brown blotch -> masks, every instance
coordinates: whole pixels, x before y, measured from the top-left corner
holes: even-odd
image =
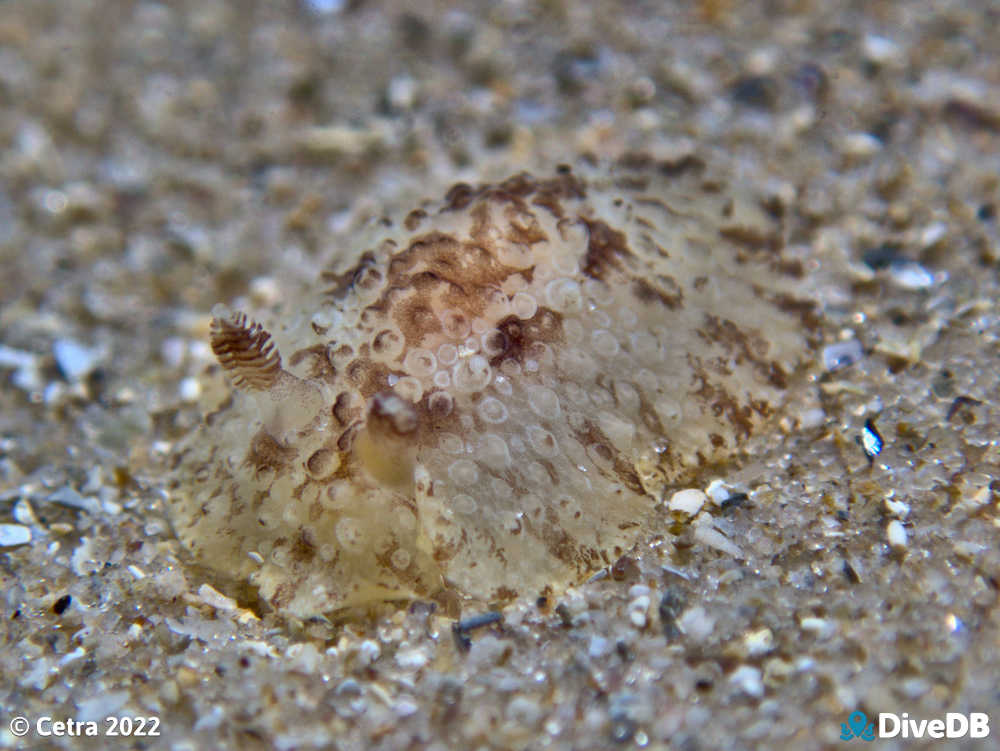
[[[642,302],[647,304],[658,302],[671,311],[683,307],[683,292],[673,279],[668,277],[659,277],[659,279],[668,280],[672,283],[672,292],[652,283],[644,277],[638,277],[633,280],[632,285],[633,294]]]
[[[564,216],[562,201],[571,200],[583,200],[586,196],[586,186],[570,170],[565,164],[566,170],[560,171],[556,177],[535,183],[537,188],[532,204],[545,209],[558,219]]]
[[[302,564],[307,564],[311,562],[316,553],[316,545],[312,533],[306,529],[301,529],[299,535],[291,546],[289,552],[293,561]]]
[[[492,367],[497,367],[506,359],[511,359],[521,364],[532,345],[538,342],[547,343],[557,343],[562,341],[562,315],[546,307],[540,307],[531,319],[523,320],[514,315],[507,316],[496,325],[502,337],[502,341],[498,336],[497,343],[502,343],[503,349],[491,357],[489,362]]]
[[[328,359],[331,359],[331,363],[336,367],[335,359],[344,361],[353,356],[354,351],[351,345],[345,343],[338,346],[336,342],[331,342],[327,348],[327,355]]]
[[[771,264],[771,268],[777,273],[791,277],[795,279],[802,279],[805,275],[805,269],[801,261],[797,259],[778,259]]]
[[[494,590],[490,598],[491,602],[498,603],[506,603],[515,600],[519,595],[517,591],[507,586],[500,586]]]
[[[416,230],[428,215],[426,211],[422,209],[416,209],[408,213],[404,220],[404,226],[406,230],[411,232]]]
[[[440,330],[440,323],[430,305],[462,311],[471,319],[481,315],[489,301],[488,293],[514,274],[530,274],[531,269],[520,269],[503,265],[488,248],[472,243],[462,243],[449,234],[432,232],[414,240],[407,249],[393,257],[388,266],[392,285],[375,304],[389,314],[404,333],[408,345],[417,345],[427,333]],[[412,294],[415,287],[420,294]]]
[[[583,217],[579,217],[588,230],[588,241],[587,250],[582,262],[582,271],[586,276],[596,279],[603,280],[610,270],[624,271],[624,259],[634,256],[627,245],[624,233],[613,229],[603,221],[597,220],[591,221]]]
[[[304,362],[308,363],[305,374],[306,378],[326,381],[332,383],[336,378],[337,371],[328,357],[328,346],[324,344],[318,344],[311,347],[301,349],[292,354],[289,360],[290,367],[295,367]]]
[[[720,236],[732,242],[743,246],[751,250],[763,250],[778,251],[781,246],[781,237],[776,231],[762,231],[750,226],[730,225],[719,229]]]
[[[662,199],[657,197],[644,195],[636,198],[635,201],[636,206],[654,208],[672,217],[681,217],[685,214],[677,210],[670,206]]]
[[[612,463],[612,470],[620,482],[634,492],[642,494],[644,490],[640,479],[633,466],[621,453],[615,450],[612,443],[599,427],[587,419],[581,429],[574,430],[574,437],[583,446],[596,446],[601,455]]]
[[[812,332],[817,331],[821,325],[821,319],[817,312],[818,308],[817,303],[811,300],[805,300],[785,294],[779,294],[767,299],[784,312],[797,316],[804,328]],[[755,286],[754,291],[758,292],[759,288]]]
[[[378,354],[384,354],[392,345],[392,341],[399,341],[399,335],[396,331],[388,329],[384,329],[377,334],[373,341],[372,346],[373,351]]]
[[[645,191],[649,188],[650,179],[646,177],[638,177],[628,176],[615,179],[615,186],[620,189],[636,192]]]
[[[551,555],[555,558],[569,565],[575,565],[577,561],[576,548],[571,537],[564,528],[555,509],[549,507],[546,511],[546,517],[541,526],[540,538]],[[528,525],[529,531],[532,531],[532,526]]]
[[[738,365],[745,361],[750,362],[758,374],[771,385],[779,389],[787,388],[787,375],[778,362],[765,358],[770,346],[759,334],[746,332],[730,320],[722,319],[706,313],[704,327],[697,332],[707,343],[719,345]]]
[[[778,362],[772,360],[768,365],[768,367],[764,375],[769,384],[779,389],[786,389],[788,385],[788,375]]]
[[[345,371],[349,380],[358,387],[362,395],[367,398],[388,386],[388,377],[391,372],[385,365],[366,358],[359,358],[352,362]]]
[[[257,473],[268,471],[279,471],[285,468],[296,457],[296,451],[281,444],[262,428],[255,434],[250,443],[250,448],[244,461],[245,465],[253,467]]]
[[[459,550],[468,546],[468,537],[466,529],[462,528],[460,535],[460,541],[446,544],[445,542],[446,538],[442,535],[436,536],[433,542],[433,551],[432,555],[435,561],[440,564],[445,563],[455,556]]]
[[[549,460],[542,458],[538,458],[537,460],[539,464],[541,464],[546,471],[553,486],[559,485],[559,476],[554,464]]]
[[[419,297],[412,295],[394,307],[393,318],[400,329],[408,346],[415,346],[424,339],[426,335],[437,332],[442,330],[441,322],[430,307]]]
[[[374,252],[370,250],[363,253],[355,265],[342,273],[327,271],[321,272],[321,279],[332,286],[327,290],[327,294],[337,299],[341,299],[356,285],[364,289],[370,289],[381,281],[381,273],[376,267],[376,258]]]
[[[458,241],[454,236],[440,232],[431,232],[414,240],[405,250],[395,255],[390,262],[388,271],[396,284],[396,277],[404,277],[422,270],[432,271],[442,279],[463,288],[470,284],[487,285],[497,285],[517,270],[504,266],[485,248]]]
[[[697,389],[692,391],[692,395],[699,398],[711,411],[716,418],[723,417],[731,424],[739,438],[747,438],[752,434],[754,426],[752,419],[753,411],[750,406],[741,406],[731,393],[724,388],[710,382],[704,369],[700,362],[689,355],[689,361],[692,365],[695,383],[701,382]]]
[[[624,580],[637,581],[641,576],[641,570],[637,562],[634,558],[627,556],[620,556],[611,567],[610,571],[612,578],[616,581],[626,581]]]
[[[444,198],[444,209],[450,211],[459,211],[465,209],[472,201],[476,194],[475,189],[467,183],[457,183],[449,189]]]
[[[430,295],[432,291],[440,289],[445,290],[449,287],[454,287],[453,291],[463,296],[465,295],[464,290],[459,286],[442,277],[435,272],[427,270],[418,272],[409,277],[408,282],[408,286],[413,288],[422,295]]]
[[[530,213],[524,199],[534,192],[536,185],[536,181],[529,173],[523,172],[512,176],[496,185],[485,185],[479,187],[479,195],[485,200],[499,204],[511,204],[518,212],[526,214]]]
[[[297,580],[289,580],[284,582],[276,588],[274,595],[269,600],[270,605],[277,610],[283,609],[294,597],[301,583],[301,579]]]
[[[687,154],[674,159],[657,160],[650,154],[643,152],[628,152],[618,160],[617,166],[623,169],[635,171],[653,170],[666,177],[677,177],[689,172],[702,172],[706,165],[702,159],[692,154]]]
[[[775,412],[768,402],[762,399],[753,399],[752,397],[749,401],[749,405],[751,409],[765,419],[770,417]]]
[[[508,230],[506,234],[506,239],[511,242],[526,245],[531,245],[548,240],[548,236],[541,228],[537,221],[533,216],[527,224],[520,224],[516,219],[511,219],[508,224]]]
[[[655,435],[660,436],[664,436],[666,431],[659,416],[652,404],[646,396],[643,390],[638,389],[639,397],[639,411],[640,417],[645,427]]]
[[[308,515],[308,520],[313,523],[319,520],[324,511],[324,507],[318,500],[314,500],[309,506]]]

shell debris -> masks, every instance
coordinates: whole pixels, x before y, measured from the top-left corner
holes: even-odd
[[[615,560],[635,543],[669,485],[735,452],[780,406],[790,378],[807,363],[818,318],[804,288],[802,263],[785,255],[780,212],[769,211],[767,197],[693,157],[671,163],[633,157],[605,170],[585,162],[542,179],[523,173],[496,184],[455,185],[440,202],[426,202],[399,220],[380,225],[349,264],[316,271],[320,282],[256,320],[220,307],[213,311],[210,342],[233,392],[177,450],[170,505],[178,535],[195,557],[225,578],[249,579],[273,608],[302,618],[392,598],[433,597],[447,592],[493,604],[557,591]]]

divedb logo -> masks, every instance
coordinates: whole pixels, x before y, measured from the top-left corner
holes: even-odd
[[[841,740],[847,741],[858,739],[865,741],[873,741],[876,737],[883,738],[921,739],[964,738],[982,739],[989,736],[989,716],[985,713],[972,712],[968,714],[949,712],[942,718],[913,720],[906,711],[900,715],[892,713],[879,713],[876,733],[876,722],[870,722],[864,712],[856,711],[851,713],[847,722],[841,724]]]

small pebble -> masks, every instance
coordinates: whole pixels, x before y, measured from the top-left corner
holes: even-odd
[[[910,506],[906,503],[887,496],[884,500],[886,506],[889,511],[899,519],[905,519],[908,515],[910,511]]]
[[[16,524],[0,524],[0,546],[15,546],[29,543],[31,540],[31,530],[27,527]]]
[[[363,641],[358,645],[357,652],[357,661],[360,667],[368,667],[379,659],[381,653],[381,649],[378,643],[369,639]]]
[[[706,488],[704,492],[707,497],[711,499],[714,504],[720,506],[724,504],[731,496],[731,489],[725,482],[720,479],[713,479]]]
[[[901,252],[899,245],[895,243],[885,243],[864,252],[862,259],[865,265],[875,271],[888,268],[892,263],[900,263],[910,261]]]
[[[183,362],[187,349],[186,341],[180,337],[169,337],[162,342],[160,348],[160,355],[165,365],[171,368],[179,367]]]
[[[416,100],[417,88],[416,82],[411,76],[404,75],[394,77],[389,83],[386,95],[389,103],[392,108],[396,110],[408,110],[412,108]]]
[[[80,381],[94,371],[105,355],[104,348],[89,348],[73,340],[67,339],[58,339],[53,344],[53,355],[61,371],[68,381]]]
[[[100,513],[101,507],[98,499],[93,496],[83,496],[76,490],[69,486],[65,486],[56,490],[46,498],[46,501],[56,503],[85,511],[92,514]]]
[[[810,632],[820,639],[826,639],[834,635],[837,630],[837,622],[830,620],[811,616],[802,618],[800,622],[800,628],[804,631]]]
[[[882,147],[882,142],[874,136],[868,133],[859,132],[850,134],[842,138],[840,145],[840,150],[845,156],[857,158],[865,158],[870,157],[879,152]]]
[[[889,265],[889,279],[897,286],[903,289],[912,290],[926,289],[935,283],[935,275],[916,261],[908,260],[895,261]]]
[[[179,385],[179,395],[182,401],[191,403],[196,401],[201,397],[202,389],[200,382],[197,378],[183,378]]]
[[[908,536],[904,526],[899,520],[892,520],[887,527],[887,536],[889,544],[895,548],[901,549],[907,547]]]
[[[321,659],[321,656],[315,644],[308,642],[297,642],[290,645],[286,651],[286,657],[290,660],[292,668],[307,675],[315,673]]]
[[[799,425],[801,429],[808,430],[820,427],[826,422],[827,416],[823,408],[817,407],[818,408],[809,409],[802,412],[799,417]]]
[[[277,282],[273,277],[265,276],[253,278],[250,284],[249,292],[252,300],[259,305],[264,306],[269,306],[274,304],[280,297],[280,290]]]
[[[774,639],[773,632],[767,627],[747,633],[743,640],[747,655],[753,657],[765,654],[774,649]]]
[[[395,657],[396,664],[401,668],[405,670],[414,670],[419,669],[425,666],[429,660],[426,650],[421,648],[413,648],[398,652]]]
[[[318,15],[330,15],[339,13],[345,4],[345,0],[306,0],[306,4],[310,10]]]
[[[925,249],[933,247],[941,241],[947,234],[948,227],[946,223],[938,221],[929,225],[921,232],[921,244]]]
[[[711,635],[716,624],[715,619],[708,614],[702,606],[695,606],[683,612],[677,620],[677,625],[685,635],[695,642],[703,641]]]
[[[860,341],[853,338],[826,346],[822,351],[822,360],[825,369],[830,372],[855,364],[863,358],[864,354]]]
[[[698,489],[686,489],[677,492],[672,495],[668,504],[668,509],[672,511],[677,511],[692,516],[698,512],[708,497],[704,492]]]
[[[763,696],[764,692],[764,688],[761,671],[757,668],[749,665],[745,665],[736,669],[730,677],[730,681],[745,693],[754,698],[759,698]]]
[[[711,519],[703,523],[694,525],[694,539],[699,542],[729,555],[735,558],[744,558],[745,556],[742,550],[712,526]]]
[[[12,515],[17,522],[26,526],[37,525],[38,521],[30,504],[27,499],[22,498],[15,502],[12,511]]]
[[[677,620],[684,606],[684,599],[682,595],[673,590],[667,590],[662,596],[658,608],[658,612],[665,635],[668,641],[674,639],[680,635],[681,631],[678,625]]]
[[[773,77],[765,75],[747,76],[738,80],[731,86],[730,91],[733,100],[739,104],[763,110],[772,110],[777,106],[780,92],[777,82]]]
[[[902,57],[902,53],[899,45],[892,40],[886,37],[873,34],[869,34],[864,38],[862,48],[864,56],[869,62],[882,65],[899,61]]]
[[[635,627],[641,629],[645,627],[647,622],[647,612],[651,602],[649,595],[643,595],[636,598],[629,603],[628,610],[629,619]]]
[[[404,696],[397,701],[394,706],[394,711],[398,717],[408,717],[419,711],[420,706],[412,697]]]
[[[611,642],[605,637],[596,634],[591,637],[588,647],[588,655],[594,659],[600,658],[608,654],[611,649]]]
[[[652,592],[651,588],[643,584],[635,584],[629,588],[629,597],[634,599],[640,597],[649,596]]]
[[[868,419],[865,423],[861,436],[861,446],[871,462],[881,453],[884,444],[884,440],[878,431],[872,420]]]
[[[77,700],[77,710],[75,717],[78,722],[103,722],[105,717],[116,714],[126,705],[131,697],[131,693],[126,690],[124,691],[99,692],[89,698]]]
[[[15,371],[11,382],[17,387],[25,391],[33,391],[42,387],[42,380],[39,368],[39,357],[33,353],[16,349],[0,344],[0,368],[11,368]]]
[[[509,702],[506,713],[508,718],[522,727],[532,728],[536,725],[542,714],[542,709],[537,700],[526,696],[515,696]]]
[[[198,596],[204,603],[209,605],[220,611],[227,612],[232,612],[238,609],[238,603],[233,599],[224,595],[216,590],[208,584],[202,584],[197,592]]]

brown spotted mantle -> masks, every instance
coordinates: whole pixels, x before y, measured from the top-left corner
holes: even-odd
[[[636,542],[665,486],[737,451],[780,405],[787,381],[809,355],[808,340],[816,319],[799,289],[804,268],[784,255],[781,218],[753,188],[737,186],[691,157],[675,165],[630,159],[605,172],[586,164],[540,180],[524,173],[493,185],[455,185],[440,203],[425,203],[357,249],[352,263],[316,274],[321,281],[258,322],[220,308],[214,312],[210,342],[234,392],[177,450],[171,504],[178,535],[199,561],[218,571],[221,579],[249,580],[273,608],[302,617],[392,598],[456,596],[494,602],[555,591],[610,563]]]

